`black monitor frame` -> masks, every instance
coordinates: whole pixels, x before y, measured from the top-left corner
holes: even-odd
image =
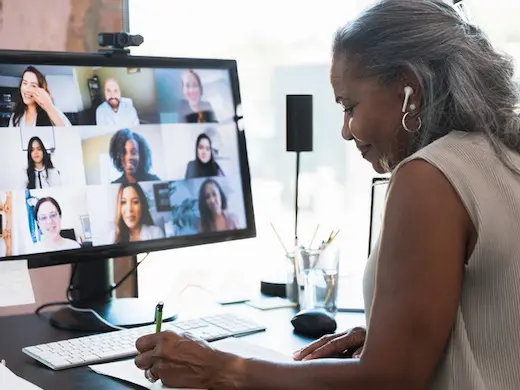
[[[243,117],[235,116],[238,137],[240,170],[243,192],[247,228],[239,230],[183,236],[122,244],[116,244],[71,250],[5,257],[0,260],[27,259],[29,268],[34,268],[64,264],[80,263],[100,259],[105,259],[136,255],[136,254],[240,239],[252,238],[256,236],[256,231],[251,189],[250,174],[244,130],[239,128],[238,122]],[[236,61],[228,59],[207,59],[136,56],[117,53],[83,53],[0,50],[0,64],[48,65],[75,66],[130,67],[155,68],[180,68],[215,69],[228,70],[230,78],[235,109],[241,105],[240,91]]]

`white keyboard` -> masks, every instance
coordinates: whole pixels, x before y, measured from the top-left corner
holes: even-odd
[[[155,325],[146,326],[75,338],[22,348],[24,353],[46,365],[54,370],[59,370],[104,362],[137,355],[135,344],[136,340],[141,336],[155,332]],[[264,331],[266,327],[244,318],[228,313],[185,320],[162,323],[162,330],[170,330],[180,334],[188,332],[207,341],[212,341],[233,336],[241,336],[253,333]]]

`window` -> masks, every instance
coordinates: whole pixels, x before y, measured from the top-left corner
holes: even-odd
[[[320,225],[319,238],[327,236],[332,229],[341,229],[339,236],[342,245],[341,292],[343,306],[362,307],[361,275],[366,261],[369,240],[371,183],[374,173],[370,165],[361,159],[355,146],[341,140],[342,111],[335,103],[329,83],[330,50],[333,35],[337,27],[354,18],[374,0],[355,1],[328,0],[319,3],[288,0],[278,2],[276,12],[263,4],[234,0],[195,0],[182,4],[166,0],[155,0],[151,8],[149,2],[129,0],[131,33],[144,35],[144,45],[131,50],[133,54],[180,57],[216,57],[237,59],[252,178],[252,184],[257,230],[256,239],[178,249],[152,254],[139,270],[139,293],[144,297],[170,296],[182,286],[189,284],[202,285],[205,290],[222,292],[228,289],[258,291],[260,278],[283,273],[285,264],[283,250],[270,226],[272,221],[287,246],[292,245],[294,213],[295,155],[285,151],[285,94],[309,93],[314,95],[314,151],[301,156],[299,237],[305,242],[311,238],[316,226]],[[495,10],[496,1],[486,1],[488,8],[482,12],[490,29],[501,27],[504,14],[517,15],[510,9],[505,13]],[[490,9],[494,11],[491,18],[487,13]],[[511,0],[509,6],[514,8],[515,1]]]
[[[299,234],[304,243],[309,241],[318,223],[320,227],[317,238],[322,239],[333,229],[341,229],[342,256],[341,273],[346,276],[342,293],[344,306],[362,307],[360,278],[366,259],[368,243],[372,170],[369,164],[361,160],[356,148],[341,139],[342,110],[334,101],[329,81],[330,54],[332,38],[336,28],[357,15],[370,1],[360,2],[328,1],[328,6],[303,3],[292,0],[280,2],[275,12],[262,4],[228,0],[220,1],[194,0],[181,7],[179,3],[166,0],[155,1],[153,7],[142,1],[130,0],[130,32],[144,36],[143,46],[131,50],[133,54],[162,56],[235,58],[238,63],[251,173],[257,232],[255,239],[152,253],[139,270],[139,294],[144,297],[168,296],[179,289],[178,279],[183,278],[182,285],[191,284],[202,285],[206,290],[245,289],[252,292],[258,291],[260,278],[283,275],[285,266],[283,250],[270,226],[271,221],[288,247],[293,243],[294,219],[295,153],[285,152],[285,94],[309,93],[314,95],[314,151],[301,154]]]

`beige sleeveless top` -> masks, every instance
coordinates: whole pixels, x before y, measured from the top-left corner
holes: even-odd
[[[439,169],[449,180],[463,202],[479,235],[474,251],[465,268],[461,299],[450,338],[438,366],[430,388],[436,390],[511,390],[520,389],[520,176],[509,170],[498,158],[484,135],[453,132],[422,149],[402,162],[394,172],[407,162],[414,159],[423,159]],[[366,265],[363,285],[367,324],[369,323],[379,245],[377,243]],[[507,151],[514,166],[520,167],[520,155]]]

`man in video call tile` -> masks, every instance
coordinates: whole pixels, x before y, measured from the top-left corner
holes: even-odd
[[[113,78],[107,78],[104,83],[104,91],[105,101],[96,108],[96,125],[112,125],[120,127],[127,127],[139,125],[139,120],[137,112],[130,98],[121,97],[121,90],[117,81]]]

